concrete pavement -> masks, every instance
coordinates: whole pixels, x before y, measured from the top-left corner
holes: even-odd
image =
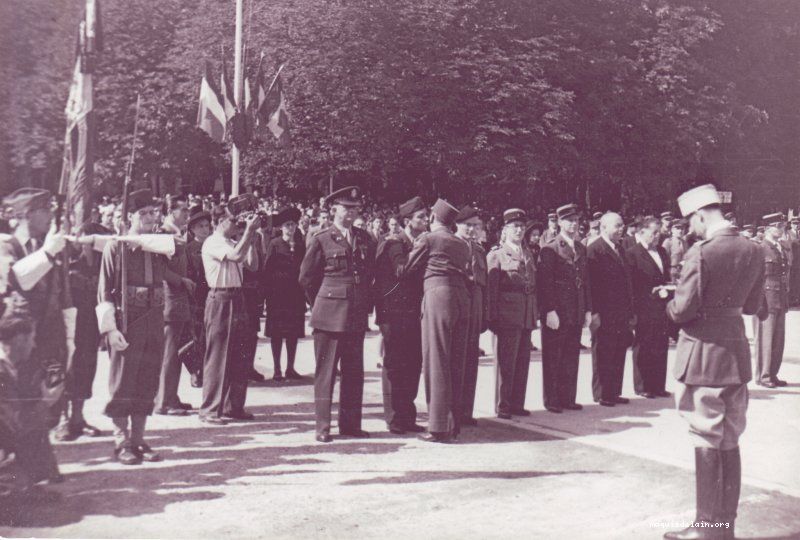
[[[581,358],[579,400],[587,406],[582,412],[553,415],[542,410],[540,355],[533,353],[527,405],[534,414],[522,420],[502,421],[493,418],[494,369],[491,358],[482,359],[477,400],[479,427],[466,429],[456,445],[429,445],[414,438],[388,434],[382,416],[377,334],[367,338],[364,428],[374,433],[370,440],[338,439],[328,446],[314,442],[312,380],[250,386],[247,408],[258,415],[256,421],[211,428],[195,417],[153,417],[148,426],[149,440],[166,458],[160,463],[127,468],[110,460],[111,436],[59,444],[56,452],[69,481],[52,489],[64,495],[60,501],[31,503],[15,508],[0,508],[1,536],[151,538],[235,537],[278,538],[508,538],[661,538],[666,522],[692,519],[694,506],[692,450],[684,426],[670,399],[633,399],[631,405],[605,409],[590,403],[591,362],[587,351]],[[800,473],[796,459],[800,441],[800,313],[793,312],[787,325],[790,340],[782,376],[793,384],[777,391],[753,387],[748,427],[742,442],[745,479],[737,531],[741,538],[800,538]],[[106,398],[107,359],[103,356],[95,385],[95,397],[87,406],[87,418],[110,434],[110,422],[100,414]],[[297,366],[300,373],[313,373],[313,345],[310,338],[301,341]],[[271,377],[271,358],[266,340],[260,340],[257,367]],[[184,373],[180,396],[197,406],[201,391],[191,388]],[[626,366],[625,395],[632,396],[630,365]],[[424,423],[424,393],[420,391],[419,408]],[[483,335],[484,350],[491,351],[489,334]]]

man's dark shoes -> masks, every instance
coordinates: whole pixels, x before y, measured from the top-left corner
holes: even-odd
[[[120,463],[124,465],[137,465],[142,463],[142,457],[136,452],[131,444],[127,443],[115,449],[114,454],[115,459]]]
[[[333,441],[333,437],[329,434],[328,433],[324,433],[322,434],[317,434],[315,439],[319,442],[324,443],[329,443]]]
[[[285,374],[285,378],[288,379],[292,379],[296,380],[303,379],[303,376],[293,369],[287,369]]]
[[[97,437],[102,436],[102,431],[98,428],[91,425],[85,422],[84,421],[80,427],[83,435],[90,437]]]
[[[174,407],[164,407],[156,409],[155,413],[159,415],[174,416],[185,416],[188,414],[186,410],[180,408]]]
[[[393,425],[390,425],[388,428],[391,434],[401,435],[406,434],[406,430],[401,427]]]
[[[618,396],[619,397],[614,398],[614,403],[619,404],[629,404],[630,402],[630,400],[626,398]]]
[[[653,394],[655,397],[660,398],[666,398],[671,397],[672,394],[669,392],[665,391],[661,391]]]
[[[512,416],[510,412],[502,411],[501,411],[497,413],[497,417],[501,419],[511,420]]]
[[[475,427],[478,425],[478,421],[473,417],[467,417],[463,419],[462,418],[461,425],[464,426],[471,427]]]
[[[264,376],[260,373],[254,369],[253,368],[248,375],[248,380],[254,382],[264,382],[265,380]]]
[[[280,381],[284,380],[283,374],[279,371],[275,371],[273,377],[272,376],[273,381]]]
[[[601,400],[598,400],[599,405],[606,407],[613,407],[617,404],[613,401],[604,399],[599,399]]]
[[[656,397],[655,394],[652,393],[647,391],[642,391],[644,392],[637,392],[637,395],[649,399],[653,399]]]
[[[226,425],[227,421],[222,418],[217,416],[205,415],[199,415],[198,417],[201,422],[212,425]]]
[[[189,411],[193,409],[192,405],[184,402],[178,401],[175,406],[177,408]]]
[[[340,435],[345,437],[356,438],[370,438],[370,434],[367,431],[359,429],[353,429],[351,430],[340,430]]]
[[[566,405],[563,408],[567,410],[571,410],[575,411],[582,410],[583,406],[579,404],[575,403],[570,404]]]
[[[73,424],[64,422],[58,425],[55,431],[55,435],[56,440],[64,442],[76,440],[82,433],[80,429]]]
[[[453,438],[444,433],[428,432],[418,434],[418,438],[423,441],[428,442],[446,444],[453,442]]]
[[[776,378],[775,378],[773,382],[776,386],[781,387],[787,386],[787,381]]]
[[[427,430],[423,427],[415,423],[413,423],[404,426],[404,430],[407,432],[414,433],[421,433],[426,431]]]
[[[777,384],[771,381],[763,381],[759,384],[762,386],[768,388],[773,388],[771,389],[777,388]]]
[[[162,457],[150,447],[146,444],[142,443],[134,447],[134,452],[139,455],[142,460],[148,462],[158,462],[162,460]]]
[[[254,415],[243,410],[241,411],[232,411],[223,413],[223,417],[236,420],[245,421],[250,421],[255,419]]]
[[[552,413],[562,413],[563,409],[560,407],[552,405],[546,405],[545,408],[548,411]]]
[[[529,411],[525,409],[512,409],[510,413],[514,416],[521,416],[525,417],[531,415],[530,411]]]

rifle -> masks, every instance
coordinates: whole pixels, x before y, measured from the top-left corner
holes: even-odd
[[[132,175],[138,131],[141,97],[138,93],[137,98],[133,137],[130,156],[127,164],[125,178],[123,188],[123,193],[121,211],[121,229],[120,234],[125,235],[128,233],[130,226],[128,219],[128,203],[130,188],[132,181]],[[127,249],[126,242],[120,242],[119,249],[119,272],[120,280],[119,287],[120,299],[121,323],[122,333],[127,335],[128,323],[128,315],[129,311],[127,297],[128,280]]]

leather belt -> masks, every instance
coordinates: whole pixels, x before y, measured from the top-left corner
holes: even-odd
[[[740,316],[744,313],[742,307],[710,307],[708,308],[704,308],[701,313],[701,317],[705,319],[713,318],[734,317]]]
[[[132,307],[145,308],[164,305],[164,292],[162,287],[150,287],[128,286],[126,290],[126,297],[128,305]]]

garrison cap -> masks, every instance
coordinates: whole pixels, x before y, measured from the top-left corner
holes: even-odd
[[[325,205],[340,204],[344,206],[360,206],[361,204],[360,198],[361,194],[360,188],[356,186],[350,186],[338,190],[325,197],[324,201]]]
[[[505,225],[509,224],[513,222],[522,222],[524,223],[527,219],[527,215],[525,211],[521,209],[517,208],[507,209],[503,214],[503,220]]]
[[[773,226],[785,223],[786,219],[783,213],[777,212],[779,213],[773,213],[766,215],[762,217],[762,223],[767,226]]]
[[[461,208],[458,214],[455,219],[456,223],[461,223],[478,216],[478,211],[473,207],[469,205],[465,205],[465,206]]]
[[[136,212],[148,206],[154,206],[157,204],[152,191],[149,189],[142,189],[129,193],[127,212]]]
[[[559,220],[575,217],[579,215],[578,207],[574,204],[567,204],[558,208],[556,212],[557,216]]]
[[[685,192],[678,197],[678,204],[683,217],[687,217],[699,210],[708,206],[721,204],[721,199],[717,190],[712,184],[706,184],[691,189]]]
[[[401,218],[406,218],[411,217],[414,213],[424,209],[427,209],[422,198],[418,196],[416,196],[411,199],[399,205],[399,211],[398,213]]]
[[[6,206],[11,208],[15,216],[22,216],[29,211],[41,209],[50,207],[50,203],[52,195],[48,190],[33,188],[20,188],[4,198],[3,202]]]
[[[431,210],[436,217],[443,223],[447,225],[451,225],[455,223],[456,218],[459,213],[458,209],[443,199],[439,198],[434,204]]]

